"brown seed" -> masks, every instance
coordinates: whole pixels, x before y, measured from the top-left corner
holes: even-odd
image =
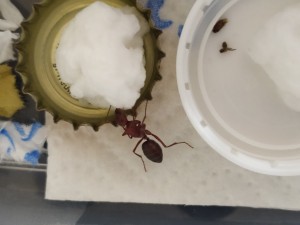
[[[229,48],[227,42],[223,42],[222,45],[222,49],[218,50],[221,52],[219,53],[224,53],[228,51],[233,51],[237,50],[230,47]]]
[[[213,29],[213,33],[217,33],[228,23],[228,19],[224,18],[225,19],[221,19],[214,25]]]
[[[222,43],[222,48],[225,49],[229,48],[228,47],[227,43],[225,42]]]
[[[220,53],[224,53],[228,50],[225,49],[220,49]]]

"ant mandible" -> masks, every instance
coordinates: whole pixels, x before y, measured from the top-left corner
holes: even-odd
[[[133,120],[128,120],[124,110],[117,108],[115,110],[115,124],[121,126],[124,130],[123,136],[127,135],[130,139],[135,138],[140,138],[133,150],[133,153],[141,159],[144,167],[145,173],[147,170],[142,155],[136,153],[137,148],[143,140],[145,140],[142,145],[142,149],[145,156],[150,160],[157,163],[161,163],[163,159],[163,154],[162,149],[159,144],[155,141],[149,138],[148,136],[152,136],[158,141],[166,148],[179,144],[185,144],[192,148],[194,148],[191,145],[185,142],[175,142],[169,145],[167,145],[156,135],[146,129],[146,125],[145,123],[148,101],[146,101],[145,111],[144,116],[142,121],[138,120],[133,116]]]

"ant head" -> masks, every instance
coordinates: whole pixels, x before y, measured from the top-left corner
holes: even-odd
[[[115,111],[115,124],[118,125],[122,126],[122,127],[126,126],[127,121],[128,123],[127,117],[124,110],[117,108]]]

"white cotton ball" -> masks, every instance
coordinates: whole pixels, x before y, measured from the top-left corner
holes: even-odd
[[[84,100],[98,107],[107,107],[110,105],[117,108],[130,108],[133,106],[140,95],[140,90],[144,85],[146,75],[144,58],[143,37],[149,28],[145,19],[140,16],[135,16],[138,14],[135,9],[125,7],[123,10],[111,7],[101,2],[95,2],[77,14],[64,30],[56,54],[56,61],[57,67],[63,81],[70,85],[70,89],[71,95],[75,98]]]
[[[300,3],[290,6],[273,16],[262,28],[255,36],[252,43],[250,45],[248,52],[253,61],[261,66],[277,86],[280,95],[288,107],[300,112]]]

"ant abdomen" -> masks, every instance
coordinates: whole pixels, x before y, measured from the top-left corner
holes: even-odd
[[[160,163],[162,162],[163,158],[163,153],[161,148],[159,144],[154,141],[155,140],[147,139],[142,145],[142,149],[144,154],[147,158],[153,162]]]

